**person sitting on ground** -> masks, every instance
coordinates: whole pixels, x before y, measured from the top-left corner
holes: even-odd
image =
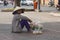
[[[24,9],[20,7],[16,7],[13,13],[11,13],[15,16],[13,16],[12,25],[12,32],[21,32],[21,28],[22,30],[24,26],[26,27],[28,32],[31,31],[31,30],[30,26],[28,22],[32,23],[30,22],[32,22],[31,19],[30,19],[27,17],[20,14],[24,13]],[[19,27],[19,25],[20,25],[20,26]]]

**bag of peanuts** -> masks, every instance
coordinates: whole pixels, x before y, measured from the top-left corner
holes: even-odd
[[[42,34],[42,29],[43,29],[42,25],[38,22],[33,22],[32,24],[31,22],[31,26],[30,24],[33,34]]]

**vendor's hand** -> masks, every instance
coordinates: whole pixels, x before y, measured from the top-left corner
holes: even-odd
[[[32,22],[29,24],[32,25]]]
[[[29,23],[32,25],[35,25],[35,23],[33,22]]]

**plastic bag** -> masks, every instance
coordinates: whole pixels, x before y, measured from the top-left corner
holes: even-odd
[[[33,30],[33,34],[41,34],[42,32],[43,27],[42,26],[40,23],[41,22],[33,22],[31,26],[32,30]]]

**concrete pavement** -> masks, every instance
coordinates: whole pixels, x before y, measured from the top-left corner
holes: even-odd
[[[34,21],[40,21],[40,22],[43,26],[44,30],[43,28],[43,34],[39,35],[34,35],[31,33],[25,33],[27,32],[21,33],[11,33],[11,24],[12,18],[13,16],[11,12],[0,12],[0,40],[60,40],[60,17],[53,16],[49,14],[51,12],[26,12],[23,14],[21,15],[24,15],[28,17]]]
[[[58,16],[56,17],[60,16],[60,12],[51,12],[50,14],[54,16]]]

